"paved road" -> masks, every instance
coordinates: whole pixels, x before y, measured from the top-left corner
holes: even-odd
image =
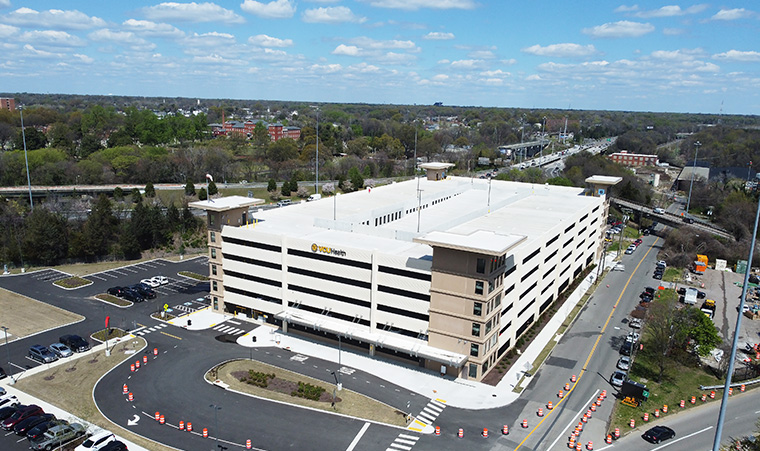
[[[711,403],[701,407],[687,411],[636,430],[622,438],[608,448],[617,451],[659,450],[710,450],[715,436],[720,403]],[[725,446],[733,441],[754,433],[757,429],[756,423],[760,414],[760,390],[754,390],[747,393],[731,397],[728,402],[726,419],[721,437],[721,443]],[[650,444],[641,438],[641,434],[654,424],[661,424],[671,427],[676,433],[675,439],[664,442],[659,445]]]

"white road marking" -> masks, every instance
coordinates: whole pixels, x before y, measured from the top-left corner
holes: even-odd
[[[366,422],[361,429],[354,438],[352,442],[349,445],[346,451],[352,451],[356,446],[370,425],[370,423]]]
[[[547,449],[553,449],[557,442],[562,438],[566,436],[565,432],[576,422],[577,416],[573,414],[573,417],[566,427],[562,429],[560,433],[555,440]],[[592,402],[599,392],[598,388],[590,399],[585,403],[583,409],[584,409]],[[579,416],[581,413],[581,411],[578,411]],[[556,409],[559,406],[555,406]]]
[[[688,438],[698,434],[709,430],[713,428],[713,426],[710,426],[703,429],[687,435],[679,438],[673,441],[666,444],[653,449],[652,451],[656,451],[662,449],[666,447],[674,444],[680,441]]]

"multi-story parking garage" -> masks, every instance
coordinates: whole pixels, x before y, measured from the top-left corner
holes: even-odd
[[[208,212],[209,271],[213,309],[247,315],[289,328],[341,337],[374,353],[401,355],[435,371],[479,381],[496,361],[578,275],[599,257],[607,211],[606,189],[621,179],[614,177],[589,177],[587,189],[445,176],[448,164],[431,163],[420,165],[429,172],[427,177],[266,211],[249,208],[264,201],[232,196],[190,204]]]

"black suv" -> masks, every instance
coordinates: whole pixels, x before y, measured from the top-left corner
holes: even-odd
[[[124,289],[123,287],[115,286],[117,287],[112,287],[107,290],[107,294],[119,297],[123,297],[124,295]]]
[[[69,347],[72,351],[77,352],[84,352],[90,350],[90,344],[83,338],[77,335],[72,335],[70,334],[59,337],[59,342],[64,344]]]
[[[138,292],[135,290],[127,288],[125,291],[123,298],[134,303],[137,303],[144,302],[145,298]]]
[[[131,286],[128,288],[136,292],[141,296],[146,299],[155,299],[156,295],[155,291],[146,286],[142,284],[136,284]]]

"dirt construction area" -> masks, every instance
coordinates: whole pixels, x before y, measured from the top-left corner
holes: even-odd
[[[744,280],[744,274],[724,271],[718,271],[708,268],[703,276],[693,276],[691,285],[706,293],[706,299],[713,299],[716,304],[716,312],[713,319],[716,326],[725,342],[730,345],[738,316],[738,308],[742,290],[741,285]],[[744,315],[742,319],[741,330],[739,336],[739,350],[743,349],[746,342],[756,343],[760,341],[760,319],[751,319]],[[749,289],[754,291],[754,287]]]
[[[24,296],[0,288],[0,312],[2,312],[2,324],[8,328],[8,340],[10,341],[28,336],[38,332],[82,321],[84,317]],[[0,338],[4,339],[4,335]]]

